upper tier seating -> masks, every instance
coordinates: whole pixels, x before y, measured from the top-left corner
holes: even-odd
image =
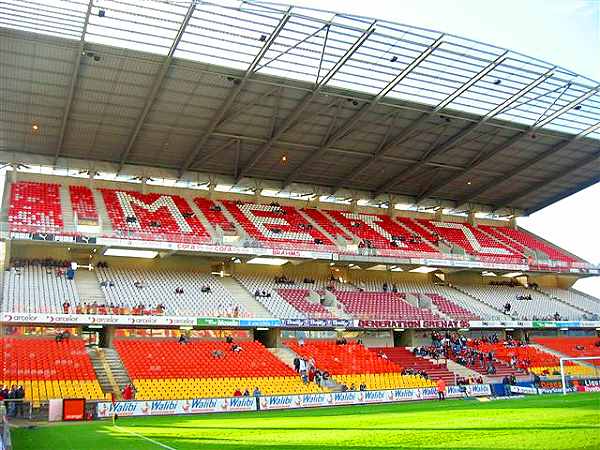
[[[556,248],[546,244],[535,238],[530,234],[519,229],[514,229],[507,227],[496,227],[497,231],[501,232],[512,239],[517,241],[527,247],[534,250],[540,251],[547,255],[552,260],[565,262],[569,263],[578,261],[576,259],[560,251]]]
[[[388,292],[367,292],[335,291],[334,293],[339,301],[345,306],[345,311],[350,314],[360,319],[373,320],[441,320],[441,318],[433,314],[430,310],[416,307],[406,302],[403,298],[401,294]]]
[[[258,386],[263,395],[318,392],[320,388],[314,384],[305,385],[294,371],[271,353],[259,342],[243,341],[235,343],[243,349],[239,352],[232,352],[231,345],[221,341],[201,341],[192,339],[188,344],[179,344],[176,340],[125,339],[115,341],[115,346],[137,390],[136,399],[157,399],[216,397],[230,397],[236,389],[243,390],[247,388],[251,391]],[[215,357],[214,351],[223,353]]]
[[[331,341],[320,341],[314,340],[306,341],[302,346],[295,341],[291,340],[284,343],[299,355],[308,359],[313,358],[317,369],[329,372],[335,380],[348,386],[354,383],[356,390],[362,381],[367,385],[367,389],[388,389],[408,387],[424,387],[434,385],[432,381],[416,375],[402,375],[401,372],[403,368],[384,358],[370,351],[362,345],[354,343],[339,345]]]
[[[273,245],[278,243],[283,244],[305,245],[314,249],[319,246],[318,242],[327,245],[333,245],[333,242],[305,219],[296,208],[287,206],[279,206],[237,202],[223,199],[222,203],[250,236],[262,242]]]
[[[31,182],[22,181],[11,184],[10,202],[8,219],[11,231],[38,232],[50,233],[59,231],[64,226],[61,209],[60,188],[60,184]]]
[[[24,386],[26,400],[32,400],[36,405],[51,398],[74,398],[101,399],[105,398],[98,383],[90,358],[86,351],[83,340],[72,338],[57,342],[52,338],[18,338],[6,337],[0,339],[0,349],[3,359],[4,369],[0,379],[0,383],[9,386],[15,384]]]
[[[600,337],[554,337],[550,338],[542,337],[537,337],[532,340],[541,345],[570,357],[589,357],[593,356],[600,357],[600,344],[596,346],[600,341]],[[588,364],[592,364],[596,366],[600,366],[600,359],[584,361]]]
[[[418,219],[419,223],[433,232],[437,233],[442,238],[462,248],[468,253],[473,255],[490,256],[501,258],[524,258],[521,254],[491,238],[476,227],[466,223],[444,222],[434,221],[423,219]]]
[[[557,288],[541,288],[541,290],[551,296],[582,310],[594,315],[600,315],[600,300],[585,295],[572,290],[568,290]]]
[[[561,266],[580,261],[524,231],[501,226],[477,225],[400,217],[392,219],[388,215],[315,209],[261,204],[228,200],[217,202],[199,197],[189,201],[179,195],[151,193],[145,194],[132,190],[99,188],[103,201],[96,201],[95,191],[83,186],[73,185],[68,188],[73,211],[80,221],[97,222],[99,218],[108,218],[112,225],[111,236],[185,243],[205,243],[219,240],[219,235],[212,237],[202,224],[204,219],[216,229],[228,233],[243,230],[256,241],[268,246],[316,251],[322,250],[344,252],[349,251],[344,243],[353,242],[361,246],[378,248],[381,255],[398,250],[430,254],[438,252],[437,244],[440,239],[463,249],[468,253],[486,259],[492,258],[503,262],[524,263],[538,251],[537,261],[540,266],[549,269],[557,264],[549,264],[544,255],[552,260],[562,262]],[[11,184],[8,220],[12,231],[53,233],[65,230],[61,208],[61,189],[58,184],[23,181]],[[66,186],[62,201],[68,201]]]
[[[93,194],[90,188],[84,186],[72,185],[69,187],[72,209],[80,224],[82,221],[98,223],[98,212]]]
[[[451,301],[445,297],[439,294],[435,293],[428,293],[427,295],[440,311],[446,315],[454,319],[459,320],[479,320],[480,318],[471,312],[460,306]]]
[[[307,299],[309,292],[307,289],[280,289],[282,288],[276,290],[280,297],[289,303],[308,317],[315,318],[323,318],[328,319],[334,317],[329,310],[317,302],[312,302]]]
[[[132,236],[150,240],[163,240],[179,242],[203,242],[209,240],[209,235],[198,219],[185,199],[177,195],[172,195],[153,193],[143,194],[139,192],[109,189],[100,189],[114,230],[125,237]]]
[[[415,356],[413,352],[403,347],[372,347],[368,349],[377,354],[384,353],[389,360],[404,369],[411,369],[419,371],[426,371],[430,379],[434,380],[443,379],[448,385],[455,384],[455,374],[448,369],[445,362],[438,364],[426,358]]]
[[[393,221],[389,216],[382,215],[333,211],[326,211],[330,216],[345,227],[350,232],[360,239],[369,241],[375,248],[413,251],[424,252],[433,252],[436,250],[432,246],[422,240],[411,240],[411,234],[404,227]]]
[[[351,236],[340,227],[325,216],[323,212],[317,209],[311,208],[302,208],[302,211],[309,217],[318,225],[331,236],[335,239],[340,238],[347,242],[352,240]]]
[[[226,218],[222,211],[222,207],[212,200],[201,197],[196,197],[193,201],[213,227],[219,227],[224,232],[235,232],[236,230],[235,226]]]
[[[205,273],[162,270],[124,269],[115,267],[99,268],[96,273],[101,284],[101,288],[109,304],[131,308],[139,304],[153,307],[159,304],[165,305],[165,315],[231,316],[245,317],[250,315],[219,281],[217,277]],[[210,287],[210,293],[201,292],[202,287]],[[136,287],[135,282],[142,282],[143,288]],[[180,294],[175,292],[177,288],[182,288],[184,293]]]
[[[12,268],[5,273],[3,290],[4,294],[4,310],[9,312],[30,313],[63,313],[63,302],[68,302],[73,306],[80,302],[74,279],[69,281],[64,275],[57,276],[57,268],[43,267],[39,264],[26,264],[22,267]]]
[[[531,289],[527,289],[523,287],[517,287],[486,285],[462,285],[458,287],[464,291],[485,303],[499,310],[503,311],[504,305],[508,302],[511,306],[511,310],[509,316],[521,320],[527,320],[546,319],[551,320],[555,313],[559,313],[561,319],[569,319],[578,320],[582,318],[584,313],[563,303],[550,298],[539,292]],[[530,296],[533,300],[517,300],[517,296]]]
[[[306,316],[291,304],[286,301],[278,294],[275,282],[271,276],[265,275],[256,275],[236,274],[235,277],[246,289],[252,296],[258,291],[262,293],[263,291],[270,296],[258,296],[254,298],[265,307],[274,317],[292,319],[306,318]]]

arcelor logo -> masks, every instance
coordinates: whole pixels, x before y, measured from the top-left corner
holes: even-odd
[[[26,314],[21,315],[19,314],[13,314],[15,315],[10,315],[6,316],[6,321],[34,321],[38,318],[34,315],[30,315]]]

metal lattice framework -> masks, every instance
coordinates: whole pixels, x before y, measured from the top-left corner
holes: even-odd
[[[241,185],[250,178],[279,183],[279,189],[296,190],[303,186],[327,187],[332,193],[367,192],[376,197],[404,196],[417,203],[449,201],[457,207],[475,208],[479,205],[533,211],[600,180],[600,88],[597,82],[555,65],[511,51],[464,38],[382,20],[263,2],[243,1],[9,0],[0,9],[0,89],[3,98],[0,129],[0,149],[7,158],[73,167],[79,161],[109,164],[115,171],[135,173],[136,167],[153,168],[175,177],[194,177],[197,172],[222,175]],[[40,131],[32,134],[31,123],[39,123]]]

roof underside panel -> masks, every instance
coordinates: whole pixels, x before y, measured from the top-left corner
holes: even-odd
[[[86,0],[6,0],[0,11],[0,94],[0,150],[23,162],[33,155],[45,155],[58,164],[73,164],[68,158],[113,162],[117,171],[129,165],[173,169],[173,176],[198,177],[194,172],[229,176],[232,183],[260,179],[281,181],[281,189],[294,184],[319,184],[331,190],[368,191],[359,195],[402,194],[417,202],[450,201],[457,207],[476,204],[533,210],[599,180],[600,98],[598,83],[555,65],[494,46],[430,30],[363,17],[255,1],[181,2],[117,0],[90,1]]]

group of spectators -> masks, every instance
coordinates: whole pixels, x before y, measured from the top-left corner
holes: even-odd
[[[397,283],[392,283],[391,287],[387,282],[384,282],[382,286],[383,292],[387,292],[398,293],[398,288],[396,284]]]
[[[154,306],[140,303],[131,308],[111,303],[107,304],[94,302],[90,303],[85,302],[77,305],[73,308],[69,301],[65,301],[62,306],[64,314],[74,313],[79,314],[104,315],[112,314],[113,315],[163,315],[166,309],[165,304],[159,303]]]
[[[274,277],[274,280],[275,284],[294,285],[295,283],[294,281],[288,278],[284,275],[280,276],[278,276]]]
[[[242,392],[238,387],[233,393],[233,397],[250,397],[250,393],[248,388],[247,388]],[[259,398],[262,394],[259,388],[255,387],[252,393],[252,397]]]
[[[424,378],[425,379],[429,379],[429,375],[425,370],[413,368],[403,368],[401,372],[402,375],[411,375],[420,376]]]
[[[43,259],[12,259],[10,263],[10,268],[15,274],[20,275],[21,273],[21,269],[31,266],[39,266],[45,269],[46,274],[50,275],[54,274],[57,278],[61,277],[65,277],[69,280],[73,280],[75,276],[75,272],[77,268],[77,263],[64,260],[59,260],[51,258],[47,258]]]
[[[329,372],[320,370],[316,368],[315,361],[313,358],[299,357],[295,357],[293,361],[295,371],[299,374],[303,382],[306,384],[314,382],[316,384],[322,387],[332,386],[334,383],[330,376]]]
[[[10,389],[5,385],[0,386],[0,400],[3,401],[6,407],[8,416],[15,417],[19,416],[24,417],[24,405],[25,391],[22,385],[17,385],[13,384]]]

